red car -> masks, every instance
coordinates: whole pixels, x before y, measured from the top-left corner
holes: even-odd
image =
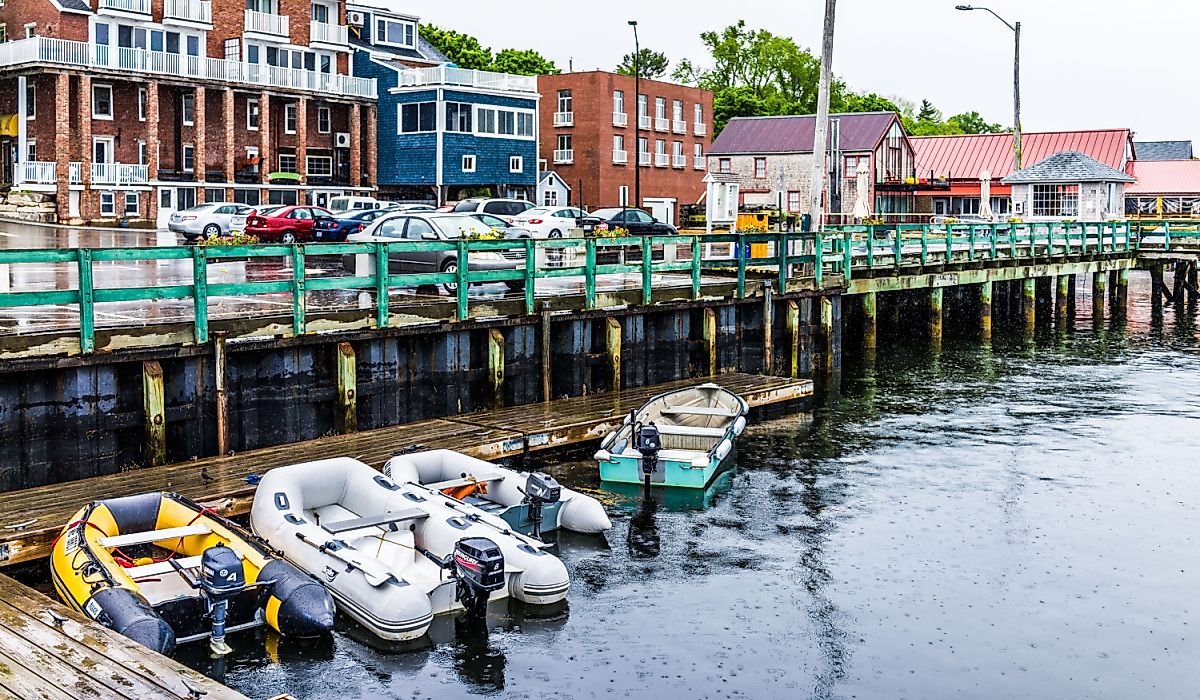
[[[246,221],[245,232],[256,237],[262,242],[281,242],[287,244],[299,242],[308,242],[314,240],[313,230],[316,220],[333,216],[330,211],[320,207],[306,206],[282,206],[280,207],[265,207],[257,210],[248,216]]]

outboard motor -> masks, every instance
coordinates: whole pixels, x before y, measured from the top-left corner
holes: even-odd
[[[646,489],[650,489],[651,481],[651,476],[658,466],[658,455],[661,449],[661,435],[654,423],[638,427],[636,436],[637,442],[636,447],[643,457],[642,464],[642,469],[644,476]]]
[[[223,544],[218,544],[205,550],[201,556],[200,587],[208,606],[208,610],[213,619],[210,641],[210,648],[215,654],[224,655],[231,653],[232,649],[225,643],[225,627],[229,602],[247,588],[244,564],[235,551]]]
[[[561,498],[561,487],[555,479],[547,474],[534,472],[529,474],[523,492],[525,496],[524,502],[528,504],[529,517],[533,524],[531,536],[541,540],[542,509],[545,504],[557,503]]]
[[[478,537],[460,539],[456,544],[451,560],[452,572],[457,581],[456,599],[462,603],[471,617],[484,617],[490,593],[504,587],[504,557],[499,547],[490,539]]]

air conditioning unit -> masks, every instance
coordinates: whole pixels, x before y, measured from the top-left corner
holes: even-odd
[[[351,142],[350,134],[345,132],[340,132],[335,135],[335,147],[340,148],[350,148]]]
[[[364,25],[364,14],[361,12],[346,12],[346,18],[347,24],[360,27]]]
[[[1025,202],[1022,200],[1015,200],[1013,203],[1013,208],[1014,214],[1020,215],[1024,213],[1024,206]]]

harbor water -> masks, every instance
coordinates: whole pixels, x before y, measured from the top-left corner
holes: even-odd
[[[916,327],[882,339],[873,363],[848,344],[844,371],[820,388],[810,413],[760,419],[739,442],[734,465],[706,494],[603,491],[585,453],[541,463],[565,484],[599,492],[610,505],[615,527],[604,537],[563,536],[558,547],[574,581],[566,607],[549,611],[494,603],[487,630],[440,618],[429,641],[389,649],[343,619],[334,638],[316,643],[233,635],[234,655],[217,664],[198,645],[180,651],[179,659],[258,699],[286,691],[300,699],[514,697],[756,698],[1196,698],[1200,693],[1195,664],[1200,648],[1196,628],[1200,567],[1196,538],[1200,517],[1200,471],[1191,466],[1200,454],[1200,360],[1194,309],[1167,309],[1161,322],[1151,318],[1147,277],[1134,275],[1128,320],[1092,323],[1088,285],[1082,280],[1071,327],[1044,326],[1032,342],[1000,322],[992,345],[980,344],[969,324],[953,320],[941,349],[932,348]]]

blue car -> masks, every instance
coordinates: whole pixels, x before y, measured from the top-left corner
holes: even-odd
[[[392,209],[374,209],[354,212],[346,212],[338,216],[322,218],[316,221],[313,228],[313,238],[319,242],[344,242],[348,235],[361,231],[371,224],[374,220],[387,215],[397,213]]]

